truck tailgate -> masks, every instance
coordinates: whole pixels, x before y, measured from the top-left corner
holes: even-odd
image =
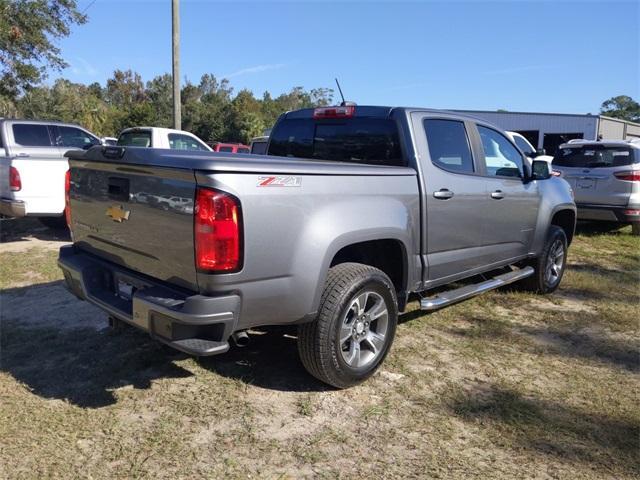
[[[191,290],[197,290],[193,236],[193,205],[195,189],[194,173],[191,169],[171,168],[104,161],[70,159],[70,184],[71,224],[75,244],[79,248],[122,266]]]

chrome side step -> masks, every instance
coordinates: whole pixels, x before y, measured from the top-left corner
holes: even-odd
[[[490,290],[518,281],[530,276],[534,273],[533,267],[527,266],[527,267],[502,274],[486,281],[439,293],[435,296],[422,298],[420,302],[421,310],[433,311],[467,299]]]

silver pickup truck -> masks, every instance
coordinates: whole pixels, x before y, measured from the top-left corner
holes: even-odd
[[[74,244],[60,249],[59,263],[70,291],[107,311],[114,321],[131,323],[172,347],[197,356],[225,353],[232,338],[238,346],[247,343],[247,330],[257,326],[298,324],[299,354],[306,369],[320,380],[342,389],[368,378],[384,359],[393,341],[399,313],[404,311],[411,293],[419,297],[422,310],[434,310],[513,282],[541,294],[556,290],[561,280],[575,227],[576,209],[568,183],[550,175],[547,161],[530,162],[499,129],[482,121],[436,110],[345,105],[288,112],[280,117],[270,136],[267,156],[235,155],[126,147],[95,147],[85,152],[69,152],[70,172],[67,196]],[[182,198],[184,203],[159,202],[163,198]]]

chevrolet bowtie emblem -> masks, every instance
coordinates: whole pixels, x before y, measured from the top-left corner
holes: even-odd
[[[106,215],[112,218],[116,222],[120,223],[124,220],[129,220],[130,210],[124,210],[121,205],[114,205],[106,210]]]

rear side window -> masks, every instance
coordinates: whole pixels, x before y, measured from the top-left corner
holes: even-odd
[[[57,146],[79,148],[86,148],[90,146],[99,144],[98,139],[77,128],[73,127],[59,126],[58,129],[59,135],[57,139]]]
[[[458,173],[474,173],[473,159],[464,123],[460,121],[436,119],[425,119],[424,124],[431,160],[435,165],[446,170]]]
[[[393,120],[385,118],[357,117],[345,120],[316,121],[312,119],[285,119],[278,123],[271,135],[268,151],[270,155],[316,159],[379,165],[401,166],[405,165],[401,152],[397,125]]]
[[[176,134],[170,133],[168,136],[170,148],[178,150],[188,150],[205,151],[209,150],[202,144],[192,137],[182,134]]]
[[[559,149],[553,160],[553,165],[564,167],[587,168],[600,168],[632,165],[638,161],[634,156],[634,152],[632,148],[626,147],[610,147],[602,145],[588,145],[579,147],[563,148]]]
[[[40,124],[13,124],[12,128],[15,142],[17,145],[35,147],[49,147],[53,145],[50,138],[48,126]]]
[[[229,146],[221,146],[220,148],[219,146],[218,152],[233,152],[233,147]]]
[[[136,132],[130,131],[132,132],[123,132],[119,137],[117,143],[118,146],[126,146],[147,147],[151,147],[151,132],[145,131]]]

